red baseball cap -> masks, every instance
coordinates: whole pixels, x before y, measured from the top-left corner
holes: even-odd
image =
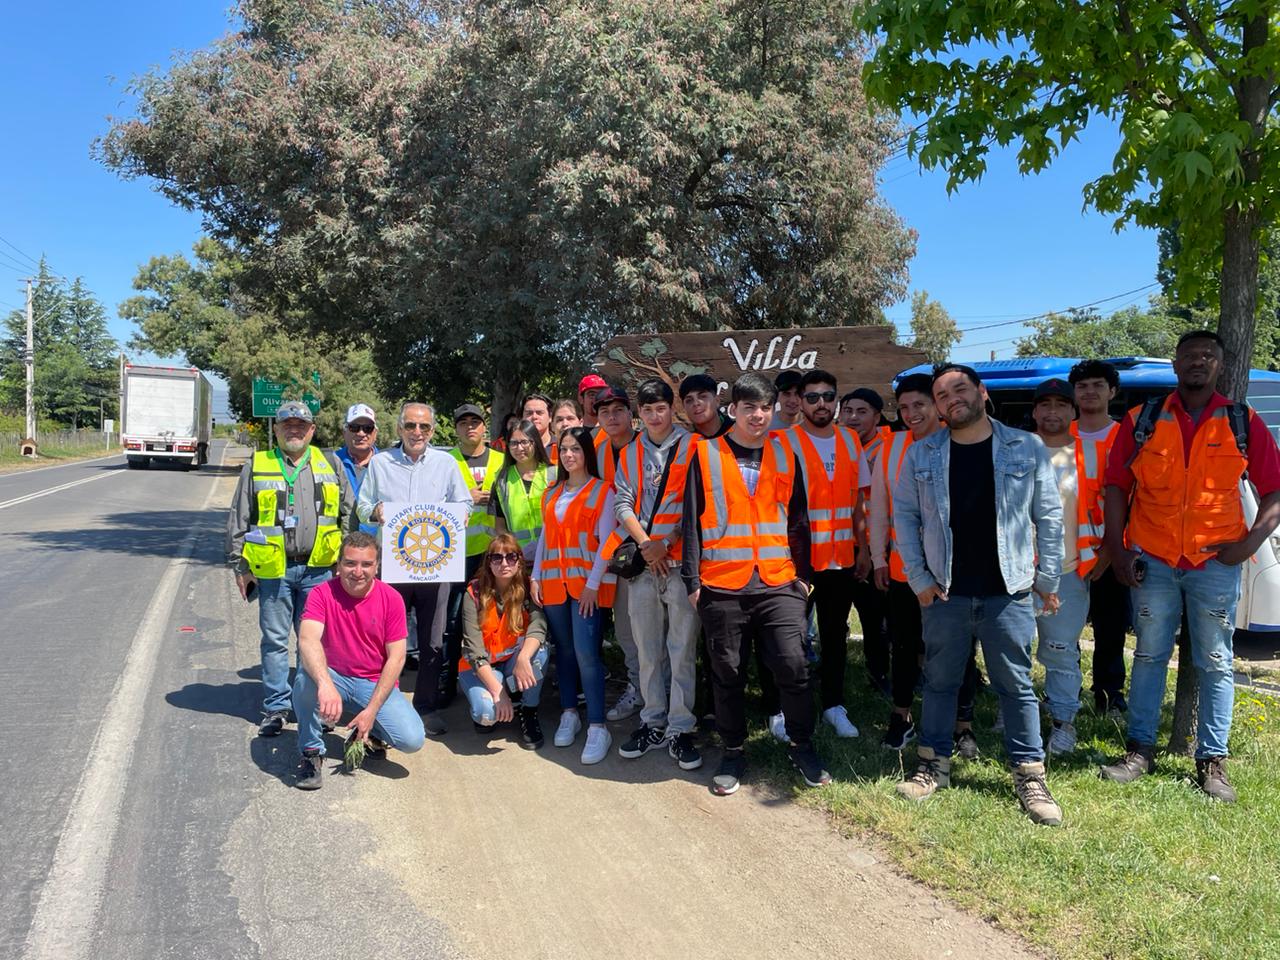
[[[585,375],[580,382],[578,389],[578,395],[580,396],[585,392],[592,389],[607,388],[608,384],[600,375],[593,373]]]

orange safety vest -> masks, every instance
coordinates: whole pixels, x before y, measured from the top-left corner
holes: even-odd
[[[489,663],[493,665],[503,662],[517,652],[524,634],[524,630],[516,631],[511,626],[510,619],[506,612],[499,616],[496,603],[492,603],[481,615],[480,626],[485,646],[489,656]],[[479,611],[480,602],[475,592],[475,584],[471,583],[467,589],[468,602],[474,603]],[[458,668],[459,672],[465,672],[473,668],[465,656],[459,659]]]
[[[667,539],[669,559],[678,564],[682,557],[682,540],[676,538],[673,543],[669,536],[680,529],[683,515],[683,497],[690,457],[696,446],[703,438],[697,434],[689,434],[677,441],[662,500],[656,505],[649,536],[653,539]],[[644,432],[640,432],[633,441],[624,448],[619,458],[618,469],[628,480],[631,488],[636,494],[635,514],[639,517],[644,482],[643,455]],[[611,557],[628,535],[620,524],[605,544],[605,553]]]
[[[595,450],[599,472],[602,479],[609,488],[613,487],[615,474],[617,467],[613,454],[611,442],[604,430],[600,430],[594,439]],[[633,434],[633,442],[638,434]],[[617,460],[621,459],[621,452]]]
[[[702,545],[700,576],[703,585],[734,591],[747,585],[756,569],[765,585],[781,586],[797,578],[789,547],[787,510],[795,480],[790,450],[781,438],[772,434],[765,441],[755,495],[749,494],[735,455],[723,437],[707,441],[700,446],[703,462],[701,477],[705,505],[700,522]]]
[[[870,467],[875,468],[878,456],[884,448],[884,444],[892,438],[893,432],[889,426],[880,426],[871,441],[863,445],[863,450]]]
[[[1126,542],[1174,566],[1184,557],[1195,567],[1201,566],[1210,556],[1201,552],[1204,546],[1239,539],[1247,534],[1239,483],[1249,464],[1239,450],[1228,417],[1228,406],[1219,407],[1203,419],[1195,432],[1189,459],[1184,448],[1182,431],[1166,400],[1156,421],[1151,437],[1141,446],[1130,467],[1136,481],[1126,533]],[[1129,414],[1136,423],[1142,407],[1135,407]]]
[[[834,476],[829,479],[825,467],[811,438],[802,426],[796,425],[783,432],[783,436],[792,451],[799,456],[807,496],[811,541],[811,563],[814,571],[852,568],[855,561],[855,545],[853,527],[853,513],[857,500],[861,446],[856,434],[846,428],[836,426],[834,435],[836,459]]]
[[[906,430],[891,434],[886,446],[882,446],[877,466],[883,470],[885,480],[888,510],[889,550],[889,569],[891,579],[904,583],[908,582],[903,561],[896,547],[896,531],[893,521],[893,490],[901,472],[907,450],[914,442],[914,436],[910,430]]]
[[[1082,577],[1086,576],[1096,564],[1104,535],[1105,474],[1108,457],[1120,425],[1115,422],[1104,439],[1090,442],[1081,439],[1077,420],[1073,421],[1069,429],[1075,441],[1075,455],[1077,479],[1077,517],[1078,531],[1077,546],[1079,555],[1078,574]]]
[[[544,491],[542,504],[543,524],[540,580],[543,604],[550,605],[579,599],[586,588],[591,569],[600,551],[598,528],[609,486],[601,480],[592,477],[573,497],[567,509],[564,522],[556,518],[555,503],[562,491],[562,484],[557,484]],[[602,608],[612,606],[616,585],[616,575],[606,572],[599,587],[597,601]]]

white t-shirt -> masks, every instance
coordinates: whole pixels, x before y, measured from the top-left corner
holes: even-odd
[[[1062,567],[1063,574],[1075,571],[1079,563],[1077,502],[1079,485],[1076,467],[1075,446],[1074,442],[1062,447],[1051,448],[1051,460],[1056,476],[1063,508],[1064,557]]]
[[[1090,441],[1105,441],[1115,428],[1117,424],[1113,421],[1101,430],[1091,432],[1080,429],[1078,422],[1077,425],[1077,431],[1082,439]]]
[[[834,474],[836,466],[836,438],[834,433],[829,437],[821,437],[810,434],[809,439],[813,444],[823,464],[829,481],[834,479]]]

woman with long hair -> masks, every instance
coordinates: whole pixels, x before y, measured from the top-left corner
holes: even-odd
[[[495,724],[509,722],[518,715],[522,746],[536,750],[544,741],[537,713],[548,652],[545,643],[547,620],[532,601],[527,563],[517,540],[509,533],[498,534],[488,545],[475,579],[468,586],[462,605],[462,656],[459,662],[459,686],[467,699],[477,732],[488,732]]]
[[[488,509],[494,520],[494,528],[501,533],[509,533],[516,538],[531,565],[542,524],[541,504],[546,488],[554,481],[556,468],[550,465],[550,459],[534,424],[522,419],[507,431],[504,462],[491,492]]]
[[[562,715],[553,741],[557,747],[572,746],[581,727],[577,706],[579,685],[586,698],[588,729],[581,762],[595,764],[606,756],[612,740],[606,727],[604,669],[602,658],[602,608],[612,606],[616,578],[606,571],[607,559],[602,548],[616,527],[612,489],[601,480],[589,428],[579,427],[566,429],[559,440],[560,476],[544,494],[542,509],[543,525],[537,546],[532,585],[534,601],[542,604],[554,640]]]

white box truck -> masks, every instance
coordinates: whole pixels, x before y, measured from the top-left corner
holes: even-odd
[[[210,381],[197,369],[125,364],[123,368],[121,406],[121,436],[129,468],[145,468],[153,461],[174,461],[189,470],[207,462],[212,426]]]

